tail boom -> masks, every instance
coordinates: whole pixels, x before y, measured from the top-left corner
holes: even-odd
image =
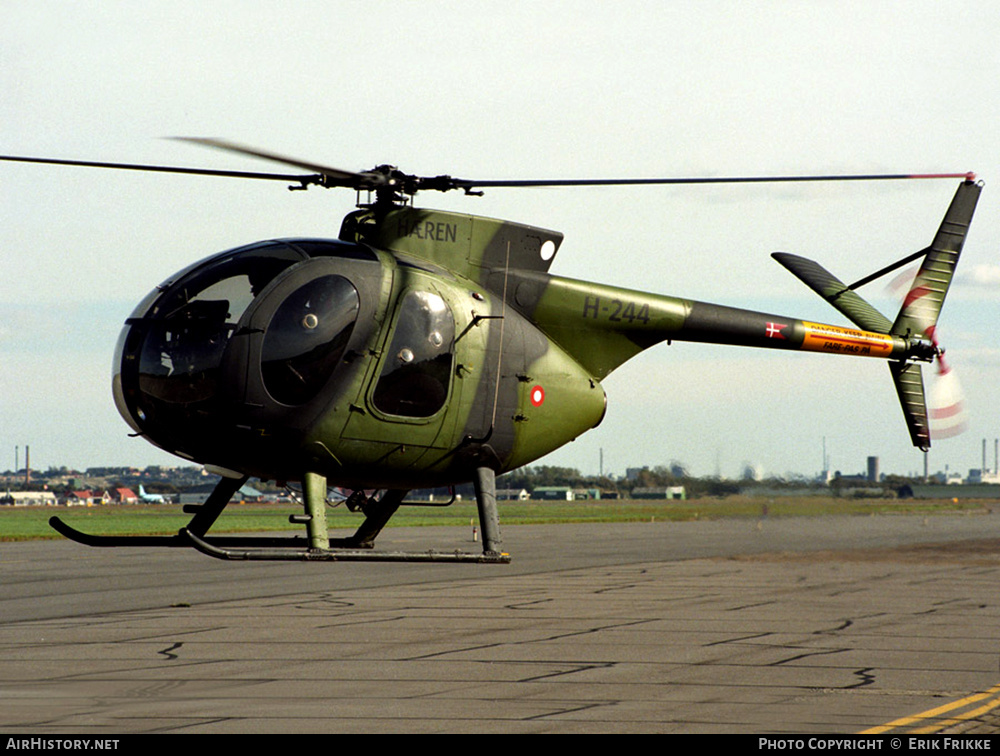
[[[861,356],[885,359],[915,359],[927,361],[933,358],[934,346],[927,340],[790,318],[700,302],[691,302],[689,312],[681,329],[670,336],[675,340],[728,344],[761,348],[786,349],[852,356]]]
[[[600,380],[633,356],[662,341],[684,341],[880,358],[888,360],[931,360],[936,352],[933,344],[925,338],[820,323],[726,306],[611,287],[605,285],[513,270],[509,276],[512,288],[520,298],[523,292],[536,288],[544,292],[528,312],[533,322],[568,352],[596,378]]]

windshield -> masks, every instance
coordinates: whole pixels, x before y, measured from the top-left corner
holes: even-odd
[[[139,367],[139,382],[142,391],[161,400],[177,403],[189,403],[211,398],[218,388],[218,371],[224,351],[241,317],[256,295],[279,273],[305,257],[299,252],[283,245],[269,245],[240,251],[199,268],[172,286],[150,311],[151,323],[142,348]]]

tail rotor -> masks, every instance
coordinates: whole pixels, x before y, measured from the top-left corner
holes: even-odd
[[[773,257],[850,320],[865,331],[892,336],[907,345],[905,354],[890,359],[889,366],[913,445],[924,451],[930,448],[932,438],[941,439],[960,434],[968,425],[960,383],[944,357],[944,351],[937,339],[937,323],[983,186],[970,176],[959,187],[931,245],[849,285],[845,284],[815,261],[784,253],[773,253]],[[858,288],[916,261],[922,260],[916,276],[908,276],[911,280],[906,296],[894,322],[887,318],[857,293]],[[929,395],[925,395],[921,363],[934,361],[938,367]],[[899,275],[895,283],[905,278]]]
[[[930,335],[935,348],[936,375],[931,384],[927,400],[929,419],[930,437],[934,440],[949,438],[960,435],[968,429],[968,414],[965,406],[964,393],[957,375],[945,358],[945,350],[938,345],[936,329]]]
[[[919,379],[919,366],[911,362],[905,363],[906,369],[892,370],[915,445],[928,449],[932,439],[942,439],[960,434],[968,425],[960,382],[944,357],[945,351],[939,343],[937,324],[939,315],[949,288],[981,190],[981,185],[968,181],[961,184],[931,245],[924,251],[922,263],[914,278],[890,332],[901,337],[927,340],[932,346],[938,373],[923,407],[916,406],[897,376],[904,372],[911,372],[911,378]],[[925,416],[911,423],[913,414]]]

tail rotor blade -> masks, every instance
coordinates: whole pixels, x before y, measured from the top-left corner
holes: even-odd
[[[968,429],[968,417],[964,401],[964,394],[957,376],[952,370],[946,368],[939,372],[930,389],[928,400],[931,438],[937,440],[956,436]]]

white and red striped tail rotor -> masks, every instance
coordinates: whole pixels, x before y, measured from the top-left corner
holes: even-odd
[[[939,346],[936,329],[931,327],[927,334],[931,339],[937,351],[937,369],[935,378],[932,382],[927,399],[931,438],[936,439],[950,438],[959,435],[968,429],[968,415],[965,407],[964,394],[958,377],[944,358],[945,351]]]
[[[968,414],[965,406],[964,393],[958,378],[945,358],[945,350],[940,346],[936,324],[925,328],[925,333],[935,346],[937,367],[927,394],[927,408],[931,439],[938,440],[957,436],[968,430]],[[894,296],[908,299],[920,296],[921,292],[919,288],[915,290],[913,284],[917,271],[912,268],[902,272],[886,284],[886,291]]]

